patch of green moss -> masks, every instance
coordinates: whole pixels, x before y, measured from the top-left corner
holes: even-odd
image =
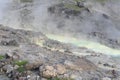
[[[0,55],[0,60],[4,59],[5,57],[6,56]]]
[[[16,70],[21,73],[25,71],[25,68],[24,67],[20,67]]]
[[[19,66],[23,66],[27,64],[29,62],[24,60],[22,61],[15,61],[14,64]]]

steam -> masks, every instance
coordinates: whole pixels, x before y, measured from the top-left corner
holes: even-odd
[[[0,24],[1,24],[15,28],[25,29],[28,30],[39,31],[45,34],[55,34],[64,36],[65,35],[78,38],[87,38],[88,40],[88,36],[90,39],[90,34],[93,32],[99,32],[103,34],[104,34],[105,37],[115,40],[120,41],[120,13],[120,1],[118,0],[106,0],[106,2],[102,3],[96,1],[98,0],[86,0],[85,5],[90,11],[91,12],[84,11],[78,16],[80,17],[74,17],[68,18],[70,19],[57,15],[51,14],[48,12],[48,8],[53,5],[61,3],[61,0],[34,0],[30,2],[22,2],[19,0],[0,0]],[[97,39],[96,40],[97,42]]]

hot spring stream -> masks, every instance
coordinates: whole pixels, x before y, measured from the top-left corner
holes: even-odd
[[[116,57],[120,56],[120,50],[110,48],[101,44],[90,41],[84,40],[83,39],[79,40],[75,38],[68,37],[66,36],[67,37],[63,36],[53,35],[48,34],[47,37],[54,40],[57,40],[64,43],[70,43],[77,46],[81,47],[85,47],[94,51],[104,53],[107,55],[110,55]]]

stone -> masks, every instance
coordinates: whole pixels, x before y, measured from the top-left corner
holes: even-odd
[[[66,70],[65,66],[63,65],[58,64],[57,66],[56,64],[56,69],[58,70],[56,70],[58,74],[63,75],[61,74],[65,74]]]
[[[5,55],[8,57],[13,57],[13,54],[9,52]]]
[[[55,70],[53,66],[45,66],[45,71],[43,71],[43,77],[48,78],[54,77],[57,76],[56,70]]]
[[[35,63],[29,63],[25,65],[25,67],[27,70],[36,69],[34,68],[39,68],[41,64],[42,66],[42,63],[41,62],[37,62]]]
[[[11,65],[5,65],[4,67],[3,65],[3,70],[7,73],[9,73],[14,70],[13,66]]]
[[[54,67],[52,66],[45,66],[46,71],[47,70],[52,70],[50,71],[54,70]]]
[[[57,74],[55,71],[51,71],[47,70],[43,72],[43,77],[48,78],[54,77],[58,75]]]

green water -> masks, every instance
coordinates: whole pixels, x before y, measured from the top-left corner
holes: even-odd
[[[111,48],[106,46],[99,43],[86,40],[81,39],[79,40],[75,38],[68,37],[64,36],[65,37],[57,35],[47,34],[49,35],[45,35],[49,38],[55,40],[57,40],[64,43],[70,43],[79,47],[85,47],[94,51],[106,54],[106,55],[119,56],[120,56],[120,50],[114,49]]]

